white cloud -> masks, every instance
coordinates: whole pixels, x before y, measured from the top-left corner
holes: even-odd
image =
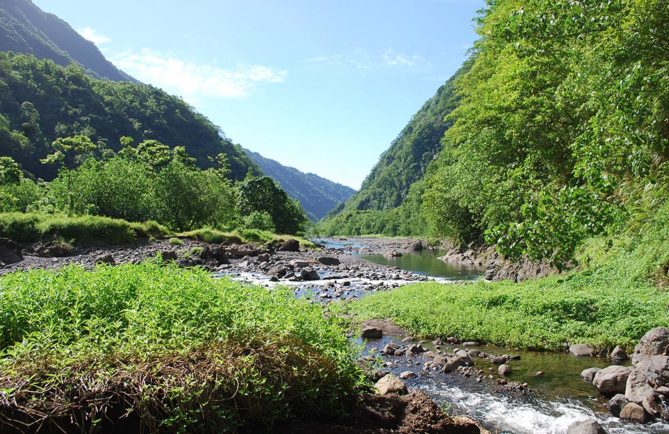
[[[372,56],[360,49],[356,49],[349,53],[345,54],[337,54],[326,56],[319,56],[303,60],[301,63],[317,65],[324,65],[330,67],[352,67],[361,70],[367,70],[375,68],[404,68],[406,69],[425,66],[429,66],[429,62],[420,56],[416,55],[408,55],[404,53],[398,53],[391,49],[386,50],[382,55]]]
[[[424,61],[421,57],[416,55],[412,56],[407,55],[403,53],[397,53],[392,50],[386,50],[382,57],[385,65],[392,67],[401,67],[410,68],[419,64]]]
[[[186,61],[150,50],[146,49],[139,52],[128,51],[111,55],[112,62],[126,72],[140,80],[179,95],[191,103],[195,102],[199,97],[245,98],[260,85],[284,82],[288,73],[284,70],[280,70],[260,65],[243,65],[228,69]]]
[[[87,40],[94,43],[94,44],[99,45],[107,43],[111,41],[109,37],[102,35],[98,34],[94,28],[87,26],[82,29],[78,30],[78,33]]]

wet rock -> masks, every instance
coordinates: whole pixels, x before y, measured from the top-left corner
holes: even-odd
[[[644,375],[649,383],[656,387],[661,386],[669,386],[669,356],[663,355],[654,355],[640,361],[636,365],[636,369]]]
[[[13,241],[6,238],[0,238],[0,267],[7,265],[12,264],[19,262],[23,260],[22,250],[19,244]]]
[[[621,419],[627,420],[638,423],[646,423],[650,421],[650,417],[644,408],[638,404],[630,402],[631,403],[626,404],[620,414]]]
[[[117,264],[114,258],[111,254],[106,254],[108,255],[103,255],[96,258],[95,260],[95,264],[100,264],[113,265]]]
[[[601,370],[598,368],[589,368],[584,370],[583,370],[580,375],[586,381],[590,383],[592,383],[596,374]]]
[[[424,248],[424,246],[422,242],[420,241],[416,241],[410,246],[410,250],[415,252],[419,252],[423,250]]]
[[[288,273],[288,269],[285,266],[281,265],[282,266],[277,266],[273,268],[271,268],[268,272],[269,275],[277,278],[281,278],[286,277]]]
[[[478,346],[481,344],[478,342],[473,341],[463,342],[462,344],[464,347],[473,346]]]
[[[421,344],[414,344],[409,347],[408,351],[413,354],[418,354],[423,353],[426,351]]]
[[[491,362],[496,365],[501,365],[507,362],[508,360],[506,357],[502,356],[491,356],[490,359]]]
[[[540,377],[545,375],[546,374],[542,371],[538,371],[533,375],[536,377]]]
[[[279,246],[277,250],[279,251],[286,252],[299,252],[300,250],[300,246],[298,241],[294,239],[290,239],[285,241]]]
[[[395,393],[401,395],[408,393],[407,387],[402,381],[402,380],[392,374],[388,374],[382,378],[375,384],[375,388],[378,394],[383,396],[388,394]]]
[[[411,371],[405,371],[400,374],[400,379],[404,380],[416,378],[417,376],[417,374]]]
[[[270,261],[270,255],[267,253],[263,253],[258,256],[258,262],[261,263],[265,263]]]
[[[653,393],[645,398],[641,404],[644,409],[650,416],[654,417],[658,417],[662,416],[666,420],[669,416],[669,409],[667,405],[667,400],[664,395],[657,393]]]
[[[176,252],[171,250],[165,250],[161,252],[160,253],[160,257],[161,255],[163,261],[176,261],[178,260],[178,256]]]
[[[567,434],[606,434],[606,432],[602,426],[594,419],[574,423],[569,426],[567,430]]]
[[[629,401],[637,403],[642,403],[645,398],[653,394],[653,388],[648,384],[647,379],[643,373],[636,369],[633,369],[630,374],[626,383],[625,396]]]
[[[621,410],[630,402],[623,394],[617,394],[611,398],[606,405],[612,415],[616,417],[620,417]]]
[[[512,367],[506,364],[503,364],[498,367],[498,372],[500,375],[505,377],[506,376],[510,375],[512,372]]]
[[[404,356],[406,353],[406,349],[400,348],[401,349],[397,349],[394,354],[396,356]]]
[[[315,270],[310,268],[306,268],[301,271],[301,276],[302,280],[307,281],[315,281],[320,280],[320,276],[319,275]]]
[[[472,358],[468,357],[463,357],[457,356],[455,357],[448,357],[445,364],[443,365],[442,370],[445,374],[446,373],[452,372],[459,368],[463,366],[468,366],[473,364]]]
[[[663,327],[658,327],[647,332],[641,339],[639,343],[635,348],[632,358],[633,364],[636,365],[642,361],[653,356],[664,355],[669,354],[669,328]]]
[[[612,396],[616,394],[625,392],[626,383],[630,373],[631,369],[627,367],[612,365],[597,372],[594,377],[593,384],[604,396]]]
[[[591,346],[583,344],[574,344],[569,347],[569,349],[570,353],[578,357],[588,357],[593,355],[595,351]]]
[[[395,355],[395,353],[399,348],[399,346],[398,345],[391,342],[384,346],[382,352],[387,355]]]
[[[262,252],[252,245],[248,244],[236,245],[238,244],[233,244],[224,248],[219,254],[225,253],[226,258],[235,258],[237,259],[247,257],[258,257]]]
[[[362,331],[361,336],[362,338],[367,339],[381,339],[383,336],[383,332],[381,329],[374,327],[365,327]]]
[[[320,263],[327,266],[336,266],[340,265],[340,260],[336,258],[332,257],[320,257],[316,260]]]
[[[300,268],[304,268],[307,267],[312,264],[311,263],[307,261],[303,260],[293,260],[289,262],[292,267]]]
[[[51,242],[43,244],[41,243],[36,244],[32,249],[35,256],[42,257],[66,257],[71,255],[74,249],[70,244],[64,243],[54,243]]]
[[[622,347],[618,346],[616,346],[612,352],[611,351],[610,358],[615,362],[622,362],[628,360],[628,356],[627,354]]]

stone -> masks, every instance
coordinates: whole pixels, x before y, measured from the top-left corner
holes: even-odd
[[[423,353],[426,351],[421,344],[414,344],[409,347],[409,352],[413,354],[418,354]]]
[[[176,261],[178,260],[178,256],[176,252],[171,250],[167,250],[160,252],[160,256],[161,256],[163,261]]]
[[[400,379],[404,380],[416,378],[417,376],[417,374],[411,371],[405,371],[400,374]]]
[[[303,268],[308,267],[311,263],[307,261],[303,260],[291,260],[289,264],[293,267],[299,268]]]
[[[310,268],[306,268],[301,271],[301,278],[305,281],[315,281],[320,280],[320,276],[315,270]]]
[[[617,394],[608,401],[607,406],[611,414],[616,417],[620,417],[621,410],[630,402],[623,394]]]
[[[584,421],[576,422],[570,425],[567,430],[567,434],[606,434],[606,432],[602,426],[594,419]]]
[[[407,387],[402,381],[401,379],[391,374],[388,374],[376,382],[375,387],[377,394],[382,395],[382,396],[395,393],[401,395],[408,393]]]
[[[277,278],[281,278],[286,276],[288,272],[288,269],[284,266],[280,265],[282,266],[278,266],[271,268],[268,272],[268,274]]]
[[[327,266],[337,266],[341,263],[339,259],[332,257],[320,257],[316,260],[320,263]]]
[[[593,355],[595,351],[591,346],[583,344],[574,344],[569,347],[569,349],[570,353],[578,357],[588,357]]]
[[[506,357],[502,356],[491,356],[490,359],[491,362],[496,365],[501,365],[507,362],[508,360]]]
[[[626,420],[643,424],[649,422],[650,418],[648,414],[644,408],[638,404],[631,402],[630,401],[623,409],[620,414],[620,418]]]
[[[399,348],[399,346],[391,342],[392,343],[388,343],[383,349],[382,352],[387,355],[395,355],[395,353]]]
[[[597,372],[601,371],[600,370],[599,368],[590,368],[583,370],[580,375],[586,381],[590,383],[592,383]]]
[[[542,371],[538,371],[533,375],[536,377],[540,377],[545,375],[546,374]]]
[[[33,251],[36,256],[43,257],[67,257],[73,252],[74,248],[70,244],[64,243],[58,243],[51,242],[44,244],[38,244],[33,247]]]
[[[108,255],[103,255],[96,258],[95,260],[95,264],[99,264],[114,265],[117,263],[111,254],[106,254]]]
[[[498,367],[498,373],[502,376],[507,376],[511,374],[512,372],[512,367],[506,364],[503,364]]]
[[[633,369],[630,374],[626,383],[625,396],[629,401],[637,403],[642,403],[646,397],[653,394],[653,388],[648,383],[645,375],[637,369]]]
[[[625,392],[626,383],[630,374],[631,368],[616,365],[612,365],[597,372],[594,377],[593,384],[604,396],[612,396],[616,394]]]
[[[381,339],[383,336],[383,332],[381,329],[374,327],[365,327],[362,331],[361,336],[362,338],[367,339]]]
[[[622,362],[628,360],[629,357],[622,347],[618,346],[616,346],[612,352],[611,351],[610,358],[615,362]]]
[[[657,393],[653,393],[646,397],[641,404],[648,414],[654,417],[669,415],[669,409],[667,409],[667,402],[666,398],[662,395]]]
[[[632,358],[632,361],[635,366],[643,360],[653,356],[669,354],[669,328],[663,327],[659,327],[651,330],[642,337],[639,343],[635,348]]]
[[[223,246],[209,247],[211,246],[205,246],[199,256],[202,260],[207,261],[213,261],[219,264],[229,264],[228,254],[226,248]]]
[[[452,372],[459,368],[463,366],[469,366],[473,364],[472,358],[468,357],[461,357],[457,356],[455,357],[448,357],[442,368],[443,373],[447,373]]]
[[[261,263],[265,263],[270,261],[270,255],[267,253],[263,253],[258,256],[258,262]]]
[[[279,251],[288,252],[299,252],[300,250],[300,246],[298,241],[294,239],[290,239],[285,241],[279,246],[277,250]]]
[[[0,266],[12,264],[19,262],[23,260],[22,250],[19,244],[13,241],[6,238],[0,238]]]
[[[663,355],[655,355],[639,361],[636,365],[636,369],[645,376],[649,384],[655,387],[669,386],[669,356]]]

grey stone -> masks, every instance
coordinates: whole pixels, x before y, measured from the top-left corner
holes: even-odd
[[[618,346],[616,346],[610,355],[611,359],[615,362],[622,362],[628,360],[629,357],[622,347]]]
[[[375,386],[378,395],[385,395],[395,393],[402,395],[408,392],[406,385],[402,381],[402,380],[391,374],[389,374],[378,380]]]
[[[590,383],[592,383],[596,374],[601,370],[598,368],[589,368],[584,370],[583,370],[580,375],[586,381]]]
[[[469,366],[473,364],[471,357],[461,357],[458,356],[454,357],[448,357],[446,361],[441,370],[446,373],[452,372],[458,368],[464,366]]]
[[[300,250],[300,246],[298,241],[294,239],[290,239],[285,241],[279,246],[277,250],[279,251],[290,252],[299,252]]]
[[[597,372],[593,380],[593,384],[604,396],[612,396],[618,393],[624,393],[625,391],[627,380],[630,374],[631,368],[614,365],[612,365]]]
[[[588,357],[593,355],[595,350],[591,346],[583,344],[574,344],[569,347],[569,349],[570,353],[576,356],[581,357]]]
[[[399,348],[399,346],[391,342],[392,343],[388,343],[383,349],[382,352],[387,355],[395,355],[395,353]]]
[[[498,367],[498,373],[502,376],[507,376],[511,374],[512,372],[512,367],[506,364],[503,364]]]
[[[369,339],[379,339],[383,337],[383,332],[381,329],[373,327],[365,327],[362,331],[361,336],[362,338]]]
[[[647,423],[650,419],[649,415],[643,407],[636,403],[630,402],[623,409],[620,414],[620,418],[626,420],[639,423]]]
[[[607,406],[611,414],[616,417],[620,417],[621,410],[630,402],[623,394],[617,394],[608,401]]]
[[[340,265],[340,260],[336,258],[332,257],[320,257],[316,260],[320,263],[327,266],[335,266]]]
[[[633,369],[630,374],[626,383],[625,396],[629,401],[637,403],[642,403],[646,397],[653,394],[653,388],[647,383],[647,379],[643,373],[636,369]]]
[[[639,343],[635,348],[632,358],[633,364],[636,365],[643,360],[653,356],[669,354],[669,328],[663,327],[659,327],[651,330],[642,337]]]
[[[576,422],[570,425],[567,430],[567,434],[606,434],[606,431],[604,429],[596,420],[591,419],[586,421]]]
[[[417,374],[411,371],[405,371],[400,374],[400,379],[404,380],[416,378],[417,376]]]
[[[301,271],[301,278],[305,281],[313,281],[320,280],[320,275],[314,270],[310,268],[306,268]]]
[[[636,369],[644,375],[649,383],[654,387],[665,386],[669,386],[669,356],[661,355],[655,355],[641,360],[636,365]]]

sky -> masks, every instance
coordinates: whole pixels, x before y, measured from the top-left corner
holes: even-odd
[[[98,46],[104,55],[121,69],[138,79],[181,97],[222,129],[229,138],[247,148],[305,172],[311,172],[357,189],[379,158],[415,113],[461,65],[476,38],[473,21],[485,0],[118,0],[112,1],[68,0],[32,0],[43,10],[57,15]]]

